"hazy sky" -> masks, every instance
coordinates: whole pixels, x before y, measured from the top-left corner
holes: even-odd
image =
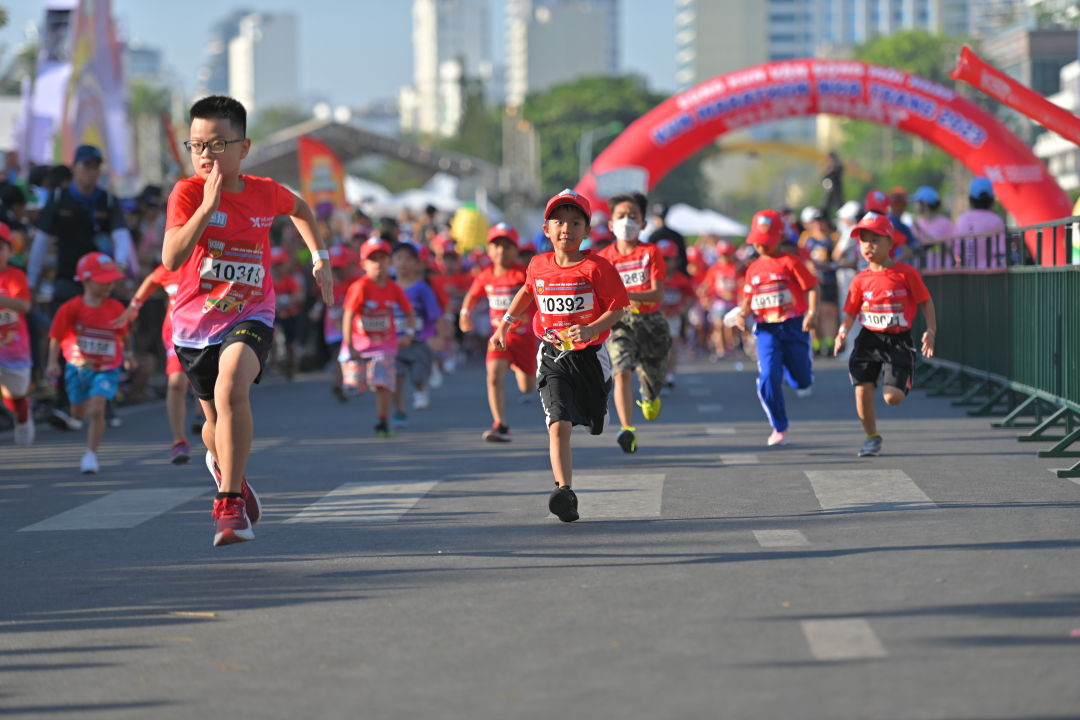
[[[235,8],[250,8],[256,11],[292,10],[299,16],[301,91],[326,95],[335,104],[365,105],[372,100],[395,97],[399,87],[412,81],[411,0],[255,0],[244,4],[213,0],[185,0],[177,4],[160,0],[112,0],[113,10],[124,35],[162,49],[165,63],[183,80],[188,91],[194,90],[196,72],[203,60],[208,26]],[[653,89],[670,92],[674,89],[674,0],[620,0],[621,70],[644,75]],[[6,65],[13,46],[21,42],[27,22],[43,23],[44,0],[0,0],[10,11],[9,25],[0,30]],[[503,0],[487,0],[492,8],[492,53],[496,64],[503,58]]]

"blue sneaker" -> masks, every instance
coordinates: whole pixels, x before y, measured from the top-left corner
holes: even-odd
[[[392,428],[397,429],[406,427],[408,423],[407,418],[407,414],[403,412],[395,412],[392,419],[391,424]]]

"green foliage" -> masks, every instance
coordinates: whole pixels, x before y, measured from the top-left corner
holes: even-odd
[[[432,143],[442,148],[476,157],[498,165],[502,162],[502,106],[487,106],[485,102],[483,82],[472,79],[463,79],[462,83],[465,105],[461,124],[457,135],[447,139],[432,139]]]
[[[855,48],[856,59],[869,63],[893,67],[915,74],[952,89],[955,83],[949,76],[963,42],[957,38],[931,34],[923,30],[909,30],[886,36],[876,36],[866,44]]]
[[[0,28],[4,27],[8,24],[9,18],[9,13],[6,7],[0,5]]]
[[[282,105],[269,107],[258,112],[253,119],[249,118],[247,130],[247,135],[253,142],[257,143],[276,132],[311,119],[311,114],[294,105]]]
[[[132,116],[137,116],[143,114],[159,114],[163,111],[168,110],[170,105],[170,95],[169,90],[155,83],[149,82],[142,78],[136,78],[129,84],[129,111]]]

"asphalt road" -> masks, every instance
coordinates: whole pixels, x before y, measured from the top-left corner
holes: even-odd
[[[857,459],[862,437],[843,366],[820,362],[813,397],[789,400],[792,446],[767,449],[768,428],[754,392],[754,374],[722,364],[686,366],[657,423],[639,422],[639,453],[624,456],[611,434],[573,437],[582,520],[568,526],[547,515],[546,498],[553,487],[540,405],[509,403],[514,443],[487,445],[479,437],[489,423],[481,367],[469,365],[432,394],[431,410],[410,413],[411,426],[392,440],[375,439],[373,397],[338,405],[323,378],[260,387],[252,394],[258,427],[248,477],[265,502],[254,543],[212,548],[211,480],[199,458],[180,469],[167,464],[168,434],[163,405],[136,408],[105,435],[99,476],[79,475],[82,436],[41,428],[37,445],[23,450],[0,434],[0,714],[30,718],[590,718],[1074,718],[1080,716],[1080,540],[1076,532],[1080,486],[1046,472],[1063,461],[1039,460],[1011,434],[917,391],[900,408],[879,409],[887,456]]]

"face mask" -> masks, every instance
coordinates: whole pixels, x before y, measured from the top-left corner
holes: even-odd
[[[641,228],[639,224],[629,217],[624,217],[613,221],[613,232],[617,240],[625,241],[632,240],[637,238]]]

